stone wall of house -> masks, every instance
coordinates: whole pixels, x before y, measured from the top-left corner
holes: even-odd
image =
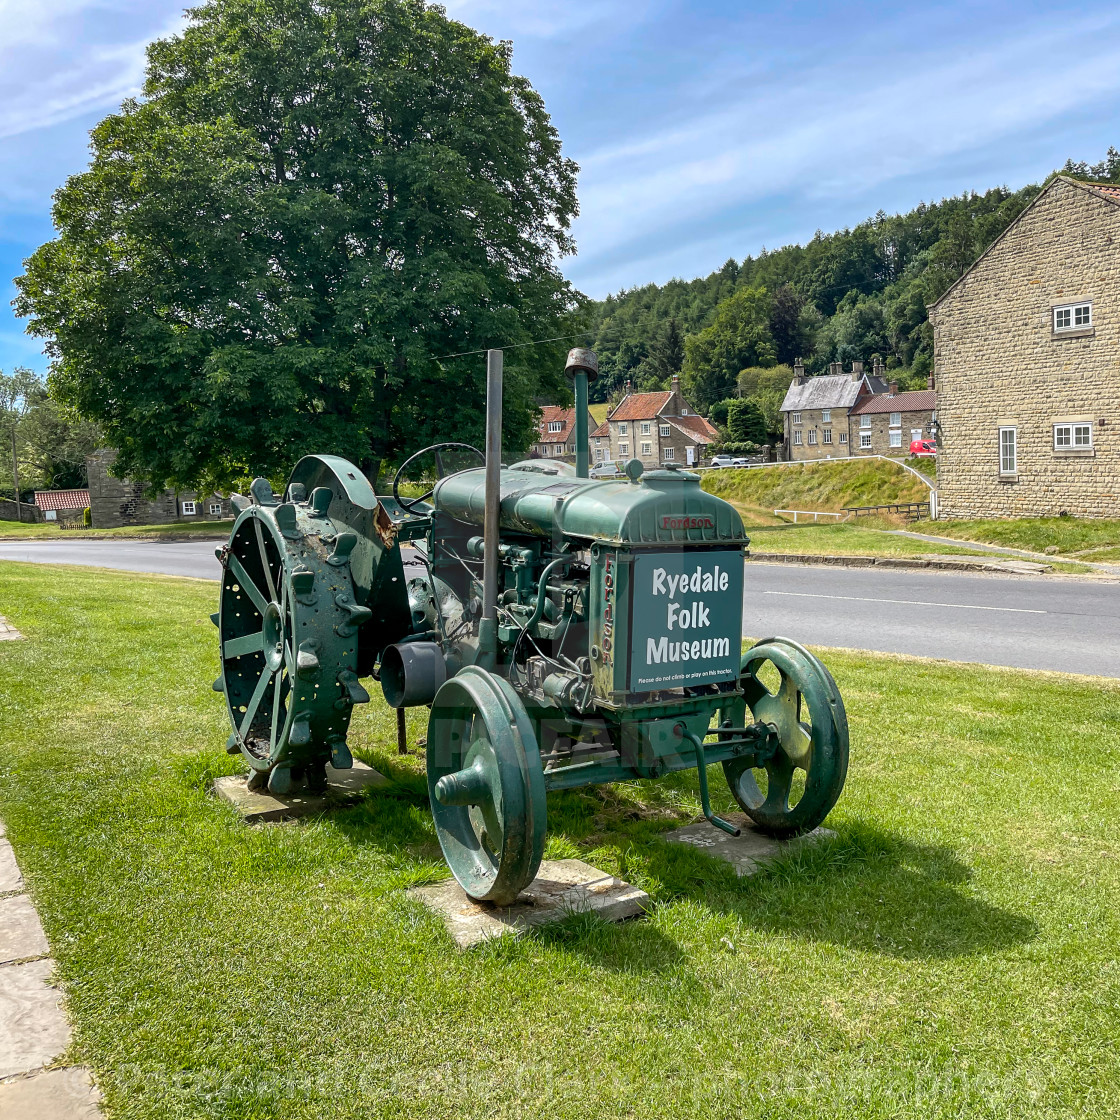
[[[116,449],[100,449],[87,458],[86,463],[89,481],[91,521],[94,528],[110,528],[131,525],[164,524],[180,521],[218,520],[232,516],[228,500],[217,495],[201,498],[193,491],[164,491],[155,498],[146,498],[143,485],[130,480],[115,477],[108,472],[116,458]],[[194,504],[194,514],[184,512],[184,503]]]
[[[929,438],[932,412],[928,410],[915,411],[902,411],[901,416],[901,427],[895,427],[890,424],[890,413],[855,414],[851,416],[849,438],[852,456],[883,455],[901,457],[908,455],[912,438]],[[891,446],[890,435],[892,431],[900,433],[900,443],[896,446]],[[861,437],[865,434],[871,434],[871,447],[863,447]],[[865,419],[870,420],[870,427],[862,426]],[[912,432],[920,431],[920,436],[912,437]]]
[[[942,430],[938,461],[938,491],[942,516],[962,518],[1069,514],[1092,517],[1120,517],[1120,206],[1059,178],[931,313],[934,330],[938,417]],[[1091,299],[1093,327],[1064,333],[1053,331],[1053,307]],[[1092,449],[1055,451],[1053,425],[1079,421],[1092,423]],[[1004,425],[1016,429],[1018,469],[1013,475],[1000,475],[999,430]]]
[[[798,424],[793,423],[794,413],[785,413],[787,444],[792,462],[846,457],[851,454],[848,414],[848,408],[831,408],[829,412],[829,423],[824,422],[822,410],[802,410],[799,415],[802,421]],[[801,444],[796,443],[796,432],[801,432]],[[830,432],[831,442],[825,442],[830,438],[825,434]]]

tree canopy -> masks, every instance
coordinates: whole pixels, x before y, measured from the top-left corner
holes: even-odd
[[[48,343],[53,394],[101,425],[123,471],[155,486],[218,486],[250,474],[281,475],[305,452],[328,451],[351,457],[367,471],[437,438],[481,438],[484,358],[440,356],[560,335],[575,329],[580,299],[559,273],[555,260],[573,248],[568,232],[576,208],[574,163],[566,158],[541,99],[527,81],[510,73],[510,44],[492,42],[421,0],[210,0],[190,10],[186,31],[150,45],[143,100],[130,101],[93,130],[91,166],[58,190],[53,214],[58,236],[34,252],[18,282],[16,309]],[[562,345],[511,351],[506,397],[507,434],[527,441],[536,393],[563,393]]]

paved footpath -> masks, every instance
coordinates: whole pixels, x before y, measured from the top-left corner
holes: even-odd
[[[71,1030],[62,1006],[62,995],[50,982],[54,966],[39,918],[26,892],[13,851],[0,822],[0,1116],[5,1120],[95,1120],[101,1116],[97,1102],[101,1099],[87,1068],[55,1065],[70,1043]]]

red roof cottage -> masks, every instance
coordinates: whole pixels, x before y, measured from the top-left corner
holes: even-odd
[[[541,457],[554,458],[574,456],[576,451],[575,432],[576,410],[552,405],[546,405],[541,407],[541,416],[538,427],[538,441],[532,445],[531,451]],[[594,419],[588,414],[588,432],[594,428]]]

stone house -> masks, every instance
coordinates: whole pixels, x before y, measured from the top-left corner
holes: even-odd
[[[1120,222],[1120,189],[1057,176],[928,312],[933,326],[939,426],[938,486],[941,515],[960,518],[1070,515],[1120,518]]]
[[[886,391],[887,385],[883,379],[881,362],[877,359],[871,374],[865,373],[863,361],[853,361],[850,373],[845,373],[840,362],[831,363],[828,374],[807,378],[800,362],[794,366],[794,378],[782,403],[784,457],[788,460],[799,461],[846,457],[851,454],[849,413],[864,399]]]
[[[669,464],[698,467],[709,444],[719,442],[719,431],[685,401],[681,391],[679,376],[673,375],[670,390],[644,393],[628,392],[592,435],[592,465],[612,460],[623,463],[636,457],[648,468]]]
[[[552,405],[543,405],[541,409],[541,415],[538,427],[538,440],[531,446],[530,453],[544,458],[574,458],[576,451],[575,432],[576,408],[563,408]],[[590,413],[587,413],[587,428],[589,434],[596,426]]]
[[[89,489],[69,489],[64,490],[34,491],[34,504],[41,514],[41,520],[45,522],[58,522],[64,524],[81,524],[84,517],[84,511],[90,504]]]
[[[106,448],[95,452],[86,459],[89,488],[89,504],[93,528],[104,528],[138,525],[225,519],[233,516],[228,499],[216,494],[201,496],[193,491],[164,491],[155,498],[146,497],[143,484],[112,476],[109,471],[117,455],[116,449]]]
[[[933,438],[932,426],[937,404],[937,393],[932,389],[899,393],[896,382],[890,382],[886,393],[863,397],[849,412],[849,446],[851,456],[868,455],[906,456],[913,441]]]

